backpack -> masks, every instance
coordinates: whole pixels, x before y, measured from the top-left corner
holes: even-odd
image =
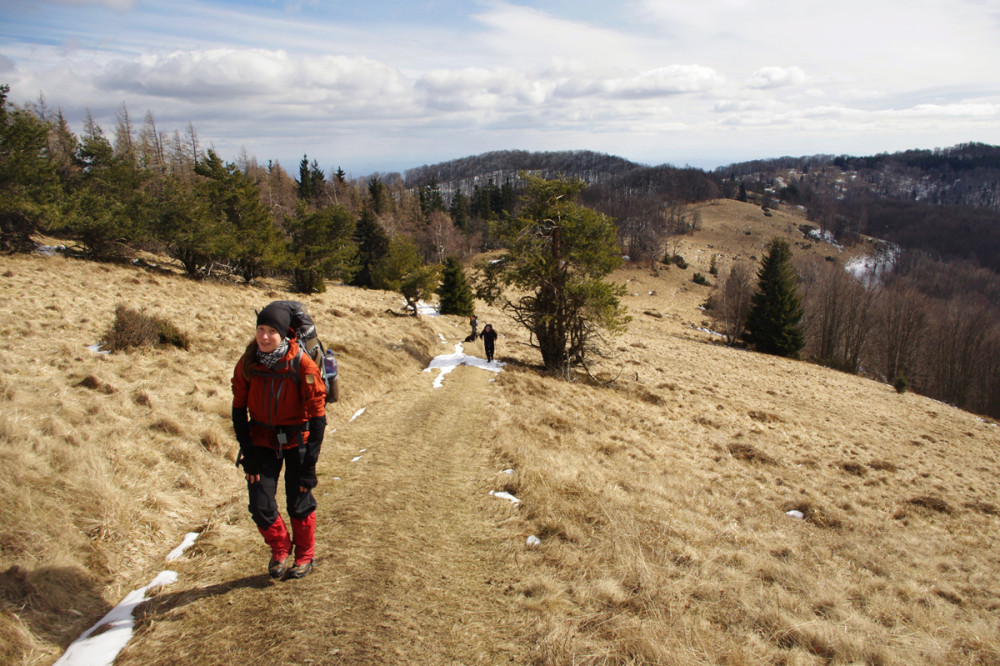
[[[332,350],[325,349],[318,336],[314,322],[306,311],[306,307],[303,303],[296,301],[277,301],[276,303],[285,307],[289,310],[291,317],[290,327],[302,351],[310,356],[318,367],[326,387],[326,403],[339,401],[339,390],[337,360]]]

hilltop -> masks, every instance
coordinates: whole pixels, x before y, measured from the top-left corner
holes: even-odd
[[[595,374],[613,383],[568,382],[542,374],[522,332],[501,312],[477,302],[480,321],[496,324],[502,373],[459,367],[436,390],[427,367],[435,356],[452,353],[467,331],[460,317],[397,318],[398,295],[334,285],[306,300],[323,336],[339,355],[343,400],[330,410],[330,433],[320,463],[319,556],[314,574],[300,582],[273,584],[264,572],[267,556],[249,517],[229,423],[229,375],[252,330],[253,309],[277,298],[299,298],[274,281],[253,286],[191,281],[165,258],[147,257],[146,269],[37,255],[0,257],[0,284],[4,292],[0,428],[4,506],[0,530],[0,657],[6,663],[48,663],[114,604],[169,566],[179,577],[140,608],[135,637],[116,663],[677,663],[795,663],[968,664],[1000,661],[997,529],[1000,518],[1000,434],[995,423],[929,399],[835,370],[722,346],[702,309],[710,288],[692,283],[692,271],[707,272],[710,259],[759,256],[764,242],[777,235],[794,238],[803,216],[790,209],[765,216],[755,205],[716,201],[698,205],[700,226],[675,246],[691,267],[628,267],[612,277],[627,286],[632,325]],[[190,349],[104,355],[87,350],[109,326],[118,303],[137,305],[174,323],[194,340]],[[190,530],[201,536],[179,561],[163,559]],[[798,243],[795,252],[843,256],[833,245]],[[491,496],[489,491],[508,491],[518,504]]]

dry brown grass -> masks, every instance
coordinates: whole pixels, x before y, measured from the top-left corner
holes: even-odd
[[[678,251],[693,265],[685,271],[626,269],[617,276],[630,288],[626,303],[636,316],[628,333],[615,341],[617,357],[596,369],[599,376],[619,379],[608,387],[558,380],[536,371],[537,358],[503,315],[479,304],[481,321],[492,320],[503,334],[497,356],[512,363],[497,378],[488,430],[476,436],[500,469],[515,469],[488,489],[509,491],[524,501],[488,514],[514,563],[502,574],[514,607],[534,629],[523,650],[536,663],[565,664],[981,664],[1000,663],[1000,559],[996,558],[1000,497],[1000,434],[995,424],[917,395],[817,366],[730,349],[698,330],[708,289],[691,283],[692,270],[707,271],[711,254],[752,254],[776,233],[791,233],[800,218],[778,212],[766,219],[756,207],[725,202],[702,206],[702,232],[682,240]],[[275,286],[254,288],[195,283],[178,276],[43,257],[0,257],[0,284],[5,294],[0,386],[0,662],[46,663],[124,593],[145,584],[186,530],[204,530],[189,564],[211,581],[212,561],[248,567],[245,579],[204,584],[206,590],[237,590],[212,614],[209,591],[182,590],[140,622],[145,651],[167,624],[185,636],[184,622],[220,623],[205,630],[229,650],[227,625],[256,622],[246,603],[264,603],[256,582],[257,541],[245,512],[242,483],[231,462],[235,449],[228,421],[230,369],[251,333],[252,310],[271,299],[291,296]],[[343,427],[352,413],[376,400],[404,420],[417,388],[412,379],[442,347],[438,335],[458,340],[467,332],[459,318],[407,319],[383,314],[400,300],[391,294],[335,287],[308,300],[325,338],[340,355],[344,402],[335,409],[331,427]],[[110,323],[118,302],[141,304],[191,335],[191,348],[105,356],[86,351]],[[352,565],[362,575],[368,558],[385,566],[385,575],[421,581],[420,567],[443,539],[421,540],[417,534],[403,563],[362,554]],[[442,499],[432,511],[448,514],[452,498],[431,467],[405,471]],[[395,631],[414,645],[436,637],[405,632],[406,621],[382,615],[378,631],[389,642]],[[337,496],[345,523],[360,520],[377,535],[379,512],[363,515],[347,496]],[[135,662],[168,663],[182,643],[132,655]],[[340,599],[346,580],[317,577],[312,585],[328,599]],[[290,618],[301,611],[294,599],[270,595],[265,602]],[[360,653],[312,652],[315,663],[336,663]],[[386,445],[377,429],[357,430],[371,441],[351,441],[350,446]],[[392,588],[373,568],[368,585]],[[543,539],[536,549],[522,546],[529,533]],[[389,459],[369,468],[393,470]],[[447,608],[442,627],[456,619]]]

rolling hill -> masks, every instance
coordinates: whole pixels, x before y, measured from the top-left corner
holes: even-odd
[[[0,257],[0,285],[6,295],[0,347],[0,471],[0,659],[5,663],[48,664],[119,600],[169,566],[179,577],[138,608],[135,635],[116,663],[343,663],[748,664],[771,663],[983,664],[1000,662],[998,529],[1000,517],[1000,431],[993,421],[858,376],[723,346],[701,310],[710,288],[692,283],[692,271],[707,272],[711,255],[753,257],[774,236],[794,237],[801,215],[729,201],[699,203],[700,227],[675,246],[691,267],[627,267],[612,277],[627,286],[632,323],[595,372],[605,383],[563,380],[544,374],[524,335],[504,313],[477,302],[478,319],[499,329],[499,374],[460,366],[435,390],[431,359],[452,352],[468,331],[460,317],[396,317],[397,294],[335,286],[306,300],[324,338],[340,357],[342,401],[334,406],[320,467],[317,567],[302,581],[272,583],[265,572],[268,556],[247,513],[243,477],[232,465],[236,450],[229,423],[229,375],[252,331],[253,309],[292,295],[274,281],[253,286],[191,281],[163,257],[147,257],[155,267],[104,265],[42,255]],[[103,355],[88,350],[109,327],[120,302],[170,320],[193,340],[190,348]],[[201,535],[180,560],[167,564],[163,559],[192,530]],[[795,252],[839,253],[834,247],[812,244]]]

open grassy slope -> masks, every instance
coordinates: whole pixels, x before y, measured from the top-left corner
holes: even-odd
[[[724,201],[701,205],[701,230],[676,244],[689,269],[626,268],[614,277],[627,285],[633,322],[597,374],[618,379],[610,388],[552,378],[537,371],[538,358],[504,314],[477,303],[481,323],[492,321],[501,333],[497,358],[510,363],[483,394],[489,373],[462,367],[455,372],[489,417],[461,405],[453,392],[438,411],[426,365],[468,332],[460,318],[399,318],[385,312],[401,303],[395,295],[336,286],[307,300],[324,337],[340,355],[343,401],[331,411],[331,435],[320,464],[325,553],[350,564],[350,577],[324,565],[295,589],[260,580],[267,557],[247,513],[229,422],[229,374],[252,330],[253,308],[290,295],[275,285],[252,287],[193,282],[172,273],[38,256],[1,258],[0,493],[0,662],[50,664],[67,644],[130,590],[148,583],[185,531],[204,531],[199,543],[181,563],[171,602],[152,603],[126,662],[165,663],[194,634],[209,653],[204,663],[260,663],[271,654],[299,664],[306,658],[292,646],[221,641],[263,611],[336,628],[322,639],[302,633],[312,663],[356,663],[373,655],[391,663],[431,663],[428,658],[490,664],[501,654],[521,663],[783,663],[1000,664],[1000,461],[1000,428],[972,414],[865,379],[798,362],[728,348],[701,330],[708,288],[691,283],[694,270],[707,275],[710,257],[758,256],[771,236],[788,233],[796,251],[834,254],[829,246],[794,246],[798,216],[779,212],[766,219],[757,207]],[[89,352],[122,301],[167,318],[194,338],[192,349],[104,356]],[[443,580],[442,568],[489,558],[499,591],[438,584],[424,594],[418,581]],[[349,457],[370,446],[376,464],[352,472]],[[488,490],[507,490],[524,501],[518,506],[483,497]],[[447,466],[430,453],[441,438],[454,441]],[[397,490],[379,507],[355,499],[378,496],[390,481]],[[383,423],[347,422],[362,406]],[[407,615],[402,608],[431,608],[437,602],[442,612]],[[491,612],[503,615],[494,625],[473,622]],[[523,545],[529,533],[543,540],[537,549]],[[484,469],[513,468],[513,476],[489,474]],[[429,428],[431,422],[455,423],[450,431]],[[239,594],[198,593],[236,587]]]

